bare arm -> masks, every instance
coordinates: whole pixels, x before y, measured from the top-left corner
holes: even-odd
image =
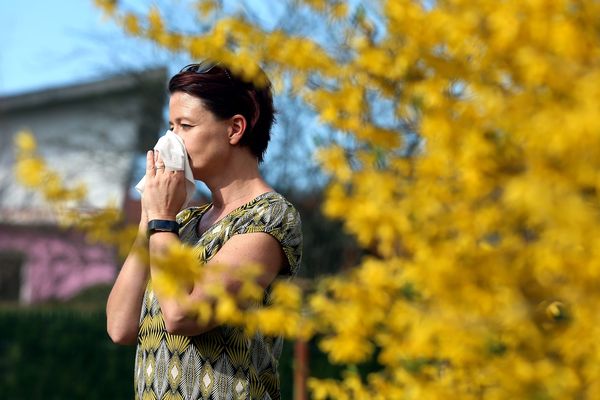
[[[143,254],[148,252],[148,245],[145,236],[147,222],[143,215],[137,238],[117,277],[109,296],[106,309],[107,319],[107,331],[113,342],[120,344],[136,344],[142,300],[149,275],[149,268],[144,258],[148,258]]]
[[[208,274],[203,282],[196,282],[185,298],[178,300],[155,293],[162,310],[166,328],[169,333],[190,336],[194,336],[212,329],[218,324],[213,321],[199,326],[197,318],[183,305],[213,299],[205,292],[205,288],[212,283],[224,286],[227,291],[235,295],[241,283],[236,277],[244,275],[244,269],[253,264],[259,264],[263,266],[262,273],[257,277],[257,282],[261,287],[265,288],[274,280],[281,268],[285,263],[285,257],[280,245],[277,240],[267,233],[251,233],[235,235],[227,241],[215,256],[203,268],[210,270],[210,265],[223,265],[228,266],[233,275],[226,275],[222,273]],[[152,235],[150,241],[150,257],[152,266],[152,258],[159,256],[165,247],[178,241],[177,235],[161,232]],[[155,266],[150,269],[154,271]]]
[[[155,162],[158,158],[158,152],[149,151],[147,154],[146,187],[142,200],[142,210],[137,238],[118,275],[107,302],[107,331],[113,342],[121,344],[135,344],[138,335],[141,307],[145,290],[150,274],[150,269],[147,262],[150,251],[146,232],[149,219],[166,219],[175,220],[175,214],[182,208],[185,193],[183,173],[179,172],[173,175],[172,180],[167,176],[156,177]],[[155,243],[154,248],[161,247]],[[173,235],[175,240],[178,240],[177,236]]]

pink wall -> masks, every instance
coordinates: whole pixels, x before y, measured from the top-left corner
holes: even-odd
[[[116,264],[114,251],[104,246],[88,244],[80,233],[47,228],[0,226],[0,251],[8,250],[21,252],[25,255],[25,259],[21,276],[21,301],[28,303],[39,302],[50,299],[66,299],[73,296],[83,289],[101,283],[112,283],[116,275]]]

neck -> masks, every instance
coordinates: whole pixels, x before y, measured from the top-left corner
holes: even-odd
[[[211,192],[213,208],[224,211],[230,209],[236,208],[263,193],[272,190],[264,180],[260,174],[257,161],[254,157],[249,158],[245,157],[235,158],[236,162],[230,163],[218,174],[212,176],[204,181]]]

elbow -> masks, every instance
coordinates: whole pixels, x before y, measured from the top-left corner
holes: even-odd
[[[107,332],[110,338],[115,344],[124,345],[132,345],[136,344],[137,340],[138,333],[137,329],[128,329],[124,327],[114,326],[108,323],[107,328]]]
[[[165,310],[163,308],[163,318],[165,325],[165,329],[169,334],[185,336],[194,336],[206,332],[210,326],[200,326],[197,322],[194,316],[179,309]]]
[[[171,314],[167,315],[163,314],[165,325],[165,329],[169,334],[178,335],[189,335],[188,331],[189,329],[189,323],[186,322],[187,318],[181,315],[173,315]]]
[[[165,330],[170,334],[179,335],[185,335],[186,328],[189,328],[189,320],[188,316],[185,312],[180,306],[177,302],[165,302],[161,304],[162,315],[164,323]]]

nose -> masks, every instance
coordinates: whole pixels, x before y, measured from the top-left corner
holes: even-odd
[[[183,136],[179,133],[178,132],[175,127],[174,127],[170,129],[172,133],[173,133],[183,140]]]

